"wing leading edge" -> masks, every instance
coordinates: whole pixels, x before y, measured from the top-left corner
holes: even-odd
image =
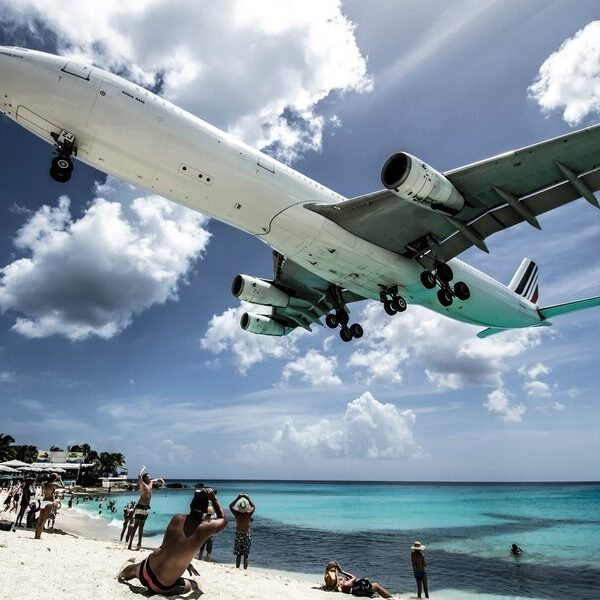
[[[591,127],[449,171],[442,174],[465,196],[465,206],[458,214],[452,216],[434,212],[401,200],[388,189],[357,197],[337,204],[307,204],[306,208],[323,215],[350,232],[379,246],[400,254],[412,255],[432,249],[441,260],[449,260],[474,245],[486,250],[484,239],[497,232],[525,221],[539,228],[536,216],[582,197],[598,207],[593,191],[600,190],[600,125]]]

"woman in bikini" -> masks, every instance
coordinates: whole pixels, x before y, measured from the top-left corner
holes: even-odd
[[[55,500],[54,494],[57,489],[66,489],[60,477],[57,473],[52,473],[49,480],[42,486],[43,498],[41,502],[41,512],[36,524],[35,539],[40,539],[46,522],[49,517],[52,510],[58,508],[60,504],[57,500]]]

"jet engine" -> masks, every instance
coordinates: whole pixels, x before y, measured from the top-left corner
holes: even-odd
[[[464,207],[464,198],[446,177],[419,159],[407,153],[401,152],[393,155],[386,161],[381,172],[381,180],[384,186],[397,196],[429,210],[441,212],[451,215],[456,215]]]
[[[233,280],[231,289],[234,296],[242,300],[257,304],[278,307],[285,307],[289,304],[290,296],[278,288],[268,281],[246,275],[237,275]]]
[[[241,318],[240,325],[242,329],[251,333],[263,335],[282,336],[287,334],[286,327],[269,316],[265,315],[250,313],[244,313]]]

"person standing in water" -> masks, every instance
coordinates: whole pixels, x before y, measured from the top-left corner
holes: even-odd
[[[144,526],[151,508],[150,503],[154,483],[161,482],[164,484],[164,480],[161,478],[151,479],[149,474],[145,472],[146,467],[142,464],[138,477],[138,481],[140,497],[135,507],[133,515],[133,519],[130,524],[127,536],[128,546],[131,550],[136,531],[138,532],[138,539],[137,550],[141,549]]]
[[[425,593],[425,597],[429,599],[426,569],[426,560],[423,551],[426,547],[419,541],[415,541],[411,548],[411,561],[417,585],[417,597],[421,599],[423,591]]]
[[[249,556],[251,545],[250,522],[255,511],[255,507],[248,496],[244,494],[239,494],[237,498],[230,503],[229,507],[235,518],[236,524],[236,530],[233,553],[236,557],[236,568],[240,567],[242,555],[244,559],[243,565],[244,569],[248,569]]]

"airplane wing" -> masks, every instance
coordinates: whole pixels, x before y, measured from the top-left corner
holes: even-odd
[[[535,217],[583,196],[591,203],[599,206],[593,192],[600,189],[600,125],[585,129],[449,171],[443,174],[465,197],[465,206],[455,217],[431,211],[400,199],[387,189],[364,195],[336,204],[309,204],[305,207],[325,216],[352,233],[390,251],[411,256],[431,250],[442,260],[449,260],[473,245],[487,252],[484,238],[524,221],[540,227]]]
[[[285,307],[273,307],[271,316],[290,330],[299,326],[309,330],[314,322],[321,325],[320,317],[329,313],[337,305],[332,295],[331,283],[309,271],[275,251],[273,255],[273,269],[274,275],[273,282],[275,286],[289,294],[291,302]],[[341,300],[344,305],[366,298],[347,290],[341,290]]]

